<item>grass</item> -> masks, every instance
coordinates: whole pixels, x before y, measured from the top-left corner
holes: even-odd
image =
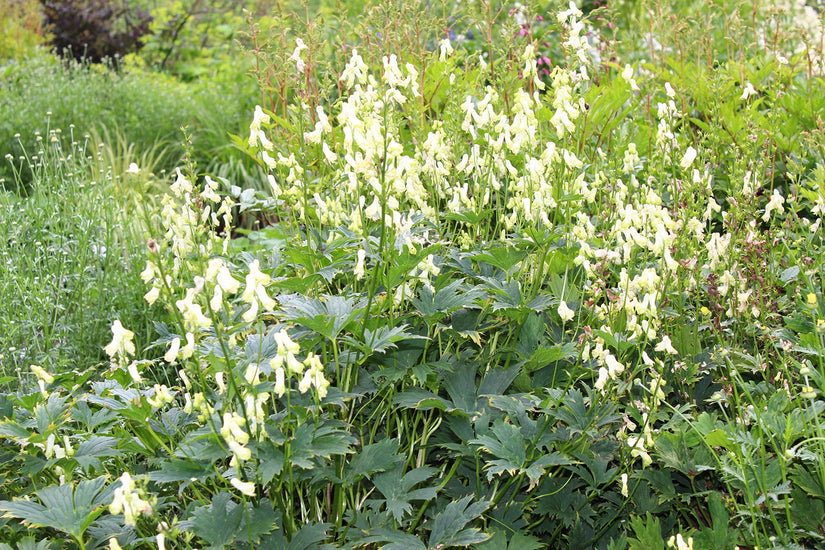
[[[38,151],[26,154],[25,164],[31,175],[30,192],[22,196],[6,191],[2,195],[2,222],[4,238],[0,246],[2,258],[2,316],[7,327],[2,336],[3,370],[6,374],[18,373],[33,363],[50,369],[80,372],[105,364],[105,356],[102,352],[111,318],[117,318],[146,327],[151,326],[148,313],[140,304],[142,296],[138,274],[143,265],[142,252],[145,246],[145,228],[136,212],[129,210],[116,181],[136,177],[106,163],[106,158],[93,156],[91,144],[82,138],[78,142],[70,130],[65,136],[55,128],[37,139]]]

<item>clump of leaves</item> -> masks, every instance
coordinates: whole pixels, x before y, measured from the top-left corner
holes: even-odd
[[[51,44],[59,54],[70,56],[77,60],[88,60],[98,63],[105,59],[116,60],[126,54],[140,49],[142,45],[141,38],[149,32],[149,26],[152,19],[148,12],[139,8],[130,8],[113,4],[111,0],[42,0],[46,28],[51,35]]]

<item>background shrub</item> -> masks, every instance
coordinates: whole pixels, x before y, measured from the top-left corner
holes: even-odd
[[[0,74],[0,153],[11,154],[18,164],[24,148],[34,149],[33,132],[47,135],[50,128],[75,126],[75,135],[81,137],[95,127],[105,127],[120,134],[122,138],[143,150],[151,149],[157,142],[170,145],[158,161],[158,169],[173,170],[182,155],[181,127],[188,126],[204,163],[216,148],[225,146],[227,132],[238,133],[242,119],[248,109],[245,102],[232,101],[223,88],[184,83],[163,74],[126,70],[116,73],[103,66],[71,61],[64,64],[51,55],[43,54],[26,60],[11,62]],[[12,182],[10,166],[4,161],[0,174],[8,186]],[[23,171],[20,182],[27,183],[32,179],[25,165],[20,165]],[[22,138],[15,137],[18,132],[24,133]]]
[[[0,59],[18,57],[28,52],[45,41],[45,40],[38,0],[4,0],[3,8],[0,12]]]
[[[151,16],[144,10],[129,8],[124,5],[116,5],[108,0],[42,0],[45,27],[51,34],[51,44],[58,54],[70,56],[77,60],[87,59],[97,63],[110,58],[114,64],[117,58],[127,53],[140,49],[142,36],[148,33]]]

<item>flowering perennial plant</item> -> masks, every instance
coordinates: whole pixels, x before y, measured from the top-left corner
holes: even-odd
[[[425,37],[416,25],[434,12],[388,5],[365,14],[366,38],[329,50],[310,23],[301,37],[284,32],[279,65],[266,63],[258,81],[279,83],[250,114],[249,132],[234,140],[263,171],[256,190],[198,174],[191,162],[174,173],[154,218],[147,218],[146,305],[163,314],[154,344],[140,351],[135,327],[112,322],[108,371],[87,384],[45,362],[25,370],[33,391],[0,398],[0,457],[13,456],[1,475],[35,484],[0,503],[6,518],[67,534],[78,548],[192,547],[351,548],[676,548],[795,547],[822,543],[823,415],[825,310],[821,301],[825,164],[815,138],[786,135],[770,110],[797,109],[812,136],[824,105],[803,87],[793,53],[774,48],[749,66],[728,61],[714,68],[695,67],[661,35],[644,37],[651,61],[609,42],[609,36],[639,39],[602,21],[610,12],[569,3],[546,15],[520,3],[498,12],[482,2],[486,22],[445,19],[436,36]],[[23,548],[23,529],[10,522],[0,525]],[[73,503],[65,517],[43,513],[61,502]],[[377,13],[389,19],[372,27]]]

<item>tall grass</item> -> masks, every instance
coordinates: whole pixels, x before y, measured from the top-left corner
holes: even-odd
[[[107,341],[111,321],[116,318],[150,328],[149,312],[141,303],[143,294],[139,275],[145,243],[145,227],[134,210],[128,208],[119,181],[140,177],[108,164],[103,154],[94,156],[88,139],[77,138],[71,129],[66,136],[56,129],[33,136],[38,148],[31,152],[20,145],[24,160],[4,159],[17,175],[26,170],[31,179],[25,188],[19,179],[13,180],[14,187],[24,190],[20,195],[6,190],[0,196],[0,225],[3,237],[0,241],[0,315],[5,325],[0,333],[0,370],[7,376],[33,363],[59,371],[83,371],[106,362],[101,348]]]

